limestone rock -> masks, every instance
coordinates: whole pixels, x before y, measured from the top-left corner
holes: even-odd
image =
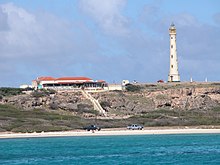
[[[188,87],[178,88],[174,86],[169,88],[168,87],[158,88],[158,89],[154,86],[147,86],[145,90],[142,90],[138,92],[117,92],[119,91],[110,92],[92,93],[91,95],[99,101],[102,106],[110,115],[115,116],[119,115],[123,116],[136,114],[140,114],[159,109],[177,109],[181,110],[202,109],[206,109],[214,107],[220,106],[220,86],[214,87],[198,87],[194,86]],[[10,104],[26,109],[31,109],[35,108],[46,109],[58,110],[59,109],[76,113],[81,114],[88,117],[95,116],[91,113],[94,109],[93,104],[81,94],[81,92],[60,92],[40,97],[29,94],[17,95],[19,96],[4,97],[0,99],[0,104]]]

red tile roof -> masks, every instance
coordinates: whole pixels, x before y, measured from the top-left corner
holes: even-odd
[[[71,84],[71,82],[57,82],[57,84]],[[79,81],[72,83],[74,84],[83,84],[83,82],[77,82]]]
[[[85,77],[63,77],[55,79],[58,80],[81,80],[88,81],[92,81],[92,79]]]
[[[92,79],[87,77],[62,77],[58,78],[50,77],[38,77],[37,80],[40,81],[51,81],[55,80],[53,81],[58,80],[75,80],[76,81],[81,80],[89,82],[93,80]]]
[[[37,80],[42,81],[47,81],[56,80],[56,78],[50,77],[38,77]]]
[[[97,82],[106,82],[103,80],[97,80]]]

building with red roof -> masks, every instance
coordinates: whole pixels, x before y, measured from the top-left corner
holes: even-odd
[[[37,79],[32,81],[32,84],[33,88],[38,89],[53,89],[57,90],[74,89],[86,89],[90,90],[95,89],[105,89],[103,88],[107,86],[107,84],[104,80],[100,80],[94,81],[93,79],[86,77],[62,77],[58,78],[50,77],[38,77]]]

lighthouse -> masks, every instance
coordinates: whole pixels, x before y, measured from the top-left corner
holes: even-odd
[[[174,24],[172,23],[169,29],[170,43],[170,69],[168,77],[168,82],[180,82],[180,76],[178,70],[178,60],[177,56],[176,41],[176,29]]]

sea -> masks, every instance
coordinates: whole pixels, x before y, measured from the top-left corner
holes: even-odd
[[[220,134],[175,134],[171,135],[141,135],[119,136],[109,136],[65,137],[43,138],[29,138],[7,139],[0,139],[0,164],[3,165],[49,165],[102,165],[132,165],[165,164],[176,165],[180,164],[193,165],[207,164],[216,165],[220,165]]]

